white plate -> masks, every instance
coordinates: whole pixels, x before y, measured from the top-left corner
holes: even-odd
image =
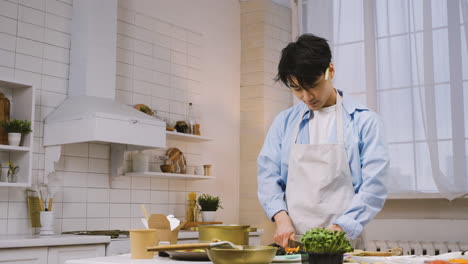
[[[295,254],[293,255],[285,255],[275,256],[275,257],[272,262],[273,263],[301,263],[301,255],[299,254]]]

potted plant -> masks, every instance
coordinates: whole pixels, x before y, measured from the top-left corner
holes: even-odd
[[[202,195],[198,197],[198,205],[199,205],[201,209],[202,221],[205,222],[214,222],[215,214],[217,209],[222,207],[220,204],[220,198],[217,196],[212,196],[208,194],[202,194]]]
[[[308,231],[302,236],[301,241],[304,245],[304,249],[307,253],[308,258],[308,262],[302,262],[306,263],[335,264],[343,264],[343,254],[347,252],[352,252],[353,249],[349,241],[345,236],[345,232],[331,231],[331,230],[319,227],[320,228],[315,228]]]
[[[1,126],[7,131],[8,135],[8,141],[9,145],[15,146],[19,146],[23,135],[27,135],[28,133],[32,132],[31,127],[31,122],[32,121],[15,119],[11,121],[5,120],[1,121]]]
[[[8,182],[13,183],[17,181],[16,178],[16,174],[19,168],[19,166],[15,166],[10,160],[8,163],[9,169],[8,167],[7,179],[8,177]]]

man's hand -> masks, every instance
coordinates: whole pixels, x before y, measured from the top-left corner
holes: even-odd
[[[283,248],[288,247],[288,241],[294,239],[295,233],[291,220],[288,214],[284,211],[281,211],[274,216],[274,217],[276,224],[276,232],[274,238],[275,242],[279,245],[283,247]]]
[[[328,229],[332,231],[336,231],[340,232],[343,231],[341,227],[338,225],[334,224],[330,226],[326,229]]]

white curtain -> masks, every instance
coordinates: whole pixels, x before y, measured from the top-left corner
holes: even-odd
[[[391,159],[389,187],[391,193],[443,193],[448,198],[453,198],[468,192],[467,156],[468,130],[468,45],[468,0],[303,0],[302,20],[304,33],[312,33],[328,39],[333,51],[333,59],[337,72],[334,82],[335,87],[343,90],[356,100],[364,103],[379,114],[384,120]]]

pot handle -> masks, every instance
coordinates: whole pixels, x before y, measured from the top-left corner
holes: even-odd
[[[249,227],[248,229],[247,227],[247,232],[257,232],[257,227]]]

